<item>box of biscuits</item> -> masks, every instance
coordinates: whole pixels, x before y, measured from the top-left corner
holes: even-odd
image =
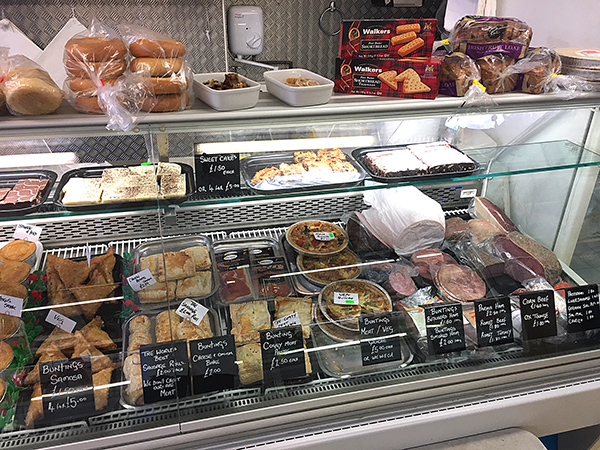
[[[341,93],[358,94],[426,99],[435,99],[438,95],[441,61],[437,58],[409,58],[397,60],[389,59],[338,59],[336,61],[335,83],[334,92]]]
[[[341,27],[339,53],[339,58],[390,58],[427,57],[431,56],[437,23],[436,19],[405,19],[395,20],[365,20],[343,21]]]

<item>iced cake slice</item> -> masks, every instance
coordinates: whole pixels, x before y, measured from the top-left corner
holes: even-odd
[[[388,178],[388,177],[411,176],[425,173],[428,167],[412,153],[403,149],[397,150],[368,153],[364,160],[366,164],[374,175]]]
[[[411,145],[407,147],[411,153],[428,166],[428,173],[435,173],[456,172],[474,170],[476,166],[472,159],[443,141],[425,144]]]
[[[100,203],[102,192],[101,184],[102,178],[71,178],[65,185],[63,188],[63,194],[62,203],[65,205],[71,205],[94,204]]]
[[[185,174],[175,175],[170,174],[166,174],[161,177],[160,184],[160,196],[167,199],[183,197],[186,193],[186,185]]]

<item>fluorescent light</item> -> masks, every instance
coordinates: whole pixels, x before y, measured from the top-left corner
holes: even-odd
[[[70,152],[59,152],[57,153],[20,154],[18,155],[4,155],[0,156],[0,168],[15,168],[34,167],[71,164],[79,162],[79,159],[76,153]]]
[[[344,148],[365,147],[373,145],[375,140],[373,136],[364,136],[331,137],[327,138],[291,139],[273,140],[251,141],[226,142],[204,143],[196,144],[196,153],[246,153],[257,152],[280,151],[315,150],[323,148]]]

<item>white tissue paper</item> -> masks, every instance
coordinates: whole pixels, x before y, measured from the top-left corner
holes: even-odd
[[[55,83],[59,86],[63,86],[67,75],[64,65],[61,63],[57,64],[57,61],[62,61],[66,42],[74,36],[87,30],[85,26],[80,23],[75,17],[72,17],[63,27],[46,47],[35,61],[47,71]]]
[[[42,50],[32,41],[16,26],[9,19],[2,19],[0,22],[0,41],[3,46],[9,47],[9,56],[17,55],[20,54],[25,56],[34,61],[39,57],[42,52]]]
[[[419,249],[430,248],[439,248],[444,238],[445,228],[445,219],[441,204],[429,197],[413,186],[364,192],[364,202],[372,207],[362,212],[363,216],[378,237],[383,238],[385,244],[392,248],[400,256],[410,255]]]

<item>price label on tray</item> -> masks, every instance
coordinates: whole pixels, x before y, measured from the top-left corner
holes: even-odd
[[[458,303],[453,304],[444,304],[440,305],[436,304],[428,305],[424,305],[427,337],[428,345],[430,354],[441,354],[465,350],[465,340],[462,310],[462,305]]]
[[[199,326],[205,315],[207,314],[208,310],[206,307],[195,301],[191,299],[187,298],[182,301],[176,312],[179,316],[192,322],[194,325]]]
[[[590,285],[571,287],[565,288],[565,295],[567,314],[567,327],[569,333],[585,331],[600,328],[600,309],[598,285]]]
[[[401,348],[401,344],[398,323],[390,312],[385,314],[370,316],[359,316],[359,324],[362,365],[365,366],[387,362],[398,361],[402,359]]]
[[[55,311],[50,310],[45,320],[48,323],[52,324],[68,333],[72,333],[76,325],[76,322],[69,318]]]
[[[46,417],[50,416],[54,417],[67,418],[81,416],[87,416],[95,412],[94,391],[90,356],[44,362],[41,362],[39,368],[42,393],[43,412]]]
[[[295,312],[291,314],[278,319],[273,320],[273,328],[279,328],[298,325],[301,325],[301,323],[297,312]]]
[[[22,224],[18,224],[13,235],[13,239],[20,239],[35,242],[39,241],[40,236],[42,232],[42,227],[32,225]]]
[[[149,269],[145,269],[141,271],[128,277],[127,280],[128,283],[131,288],[132,289],[137,292],[156,283],[156,281]]]
[[[0,314],[5,314],[17,317],[21,317],[22,313],[23,299],[16,297],[5,295],[0,294]]]
[[[313,234],[315,239],[319,241],[323,241],[326,242],[331,241],[335,239],[335,236],[333,232],[314,232]]]
[[[526,340],[530,340],[551,337],[557,335],[557,324],[554,297],[554,290],[548,290],[544,291],[538,291],[519,294],[521,315],[524,338]]]
[[[191,371],[193,379],[193,392],[195,395],[209,392],[237,388],[238,366],[236,363],[236,349],[233,335],[221,336],[198,340],[189,341],[191,364]]]
[[[352,306],[359,305],[359,294],[357,293],[338,292],[334,292],[334,295],[333,299],[335,304]]]

